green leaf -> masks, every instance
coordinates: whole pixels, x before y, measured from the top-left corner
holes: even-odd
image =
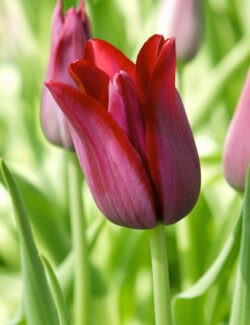
[[[196,103],[194,108],[197,113],[194,118],[192,129],[195,131],[204,124],[208,117],[211,112],[211,108],[218,97],[227,84],[229,79],[233,77],[237,71],[249,61],[250,55],[250,49],[249,44],[250,38],[250,34],[243,37],[232,49],[217,65],[212,71],[209,76],[205,77],[205,84],[201,85],[201,92],[203,95],[197,97],[198,102]]]
[[[41,256],[42,260],[45,266],[49,279],[50,284],[51,286],[52,292],[56,306],[59,317],[59,321],[60,325],[69,325],[71,324],[69,316],[69,313],[66,306],[61,289],[55,274],[52,267],[48,261],[44,256]]]
[[[44,192],[38,187],[18,173],[16,172],[11,172],[18,184],[19,189],[22,194],[22,199],[27,212],[30,218],[33,233],[39,248],[41,248],[44,254],[57,263],[61,262],[69,250],[70,246],[70,238],[64,223],[62,220],[66,212],[62,209],[56,201],[54,196]],[[0,182],[4,184],[4,182],[0,173]],[[57,222],[59,218],[61,222]]]
[[[233,301],[229,325],[248,325],[250,317],[250,265],[250,215],[250,168],[249,166],[248,171],[244,196],[243,218],[242,227],[242,234],[240,246],[240,254],[238,266],[237,271],[236,282],[234,290]]]
[[[23,201],[29,216],[35,238],[37,239],[42,247],[44,253],[56,262],[56,263],[61,262],[67,253],[70,247],[70,239],[67,233],[63,222],[58,222],[58,219],[63,219],[63,215],[65,213],[55,201],[55,197],[51,196],[51,197],[36,186],[17,173],[15,173],[14,176],[19,186],[19,188],[22,194]]]
[[[175,316],[177,324],[183,324],[184,321],[186,325],[190,323],[187,322],[188,317],[194,317],[192,312],[192,308],[195,304],[195,302],[191,300],[198,298],[207,292],[208,289],[212,287],[214,283],[220,279],[220,278],[232,266],[238,254],[241,231],[242,214],[240,214],[233,230],[230,234],[221,252],[217,258],[204,275],[191,287],[185,291],[175,296],[173,301],[174,311]]]
[[[6,185],[9,191],[11,198],[15,214],[20,243],[22,273],[23,277],[24,303],[24,310],[28,325],[58,325],[58,320],[55,307],[49,289],[47,281],[41,260],[39,258],[38,252],[33,238],[29,222],[19,190],[15,181],[2,159],[0,161],[0,168]]]

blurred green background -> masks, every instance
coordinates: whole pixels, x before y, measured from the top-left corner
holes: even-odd
[[[203,0],[202,5],[204,32],[201,47],[192,61],[178,66],[177,82],[194,134],[201,160],[202,172],[202,191],[197,205],[188,218],[173,226],[167,228],[167,238],[170,267],[170,281],[173,295],[194,283],[206,270],[218,254],[231,229],[240,207],[241,197],[225,183],[221,160],[226,132],[242,88],[249,65],[250,41],[250,2],[246,0]],[[65,153],[60,149],[48,143],[42,133],[40,125],[40,96],[49,53],[51,17],[55,2],[50,0],[37,1],[25,0],[0,0],[0,154],[14,171],[30,216],[36,242],[41,252],[48,257],[54,267],[60,269],[60,265],[70,252],[71,238],[65,175]],[[92,278],[92,324],[123,324],[127,325],[154,324],[150,260],[147,232],[124,229],[105,222],[90,254],[93,267]],[[160,0],[85,0],[94,37],[102,38],[114,44],[134,60],[138,50],[148,36],[156,33]],[[0,324],[5,324],[16,312],[20,303],[21,282],[18,238],[11,205],[7,191],[0,182]],[[198,299],[194,307],[202,316],[189,324],[227,324],[234,280],[234,266],[204,295]],[[104,219],[96,208],[85,185],[83,191],[88,222],[88,233],[91,238]],[[71,290],[67,288],[67,269],[61,277],[67,302],[71,307]]]

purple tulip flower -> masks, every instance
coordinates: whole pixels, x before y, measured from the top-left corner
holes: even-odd
[[[52,33],[51,48],[49,62],[45,79],[46,81],[53,80],[58,80],[73,85],[73,83],[68,73],[68,67],[69,63],[82,56],[84,44],[90,37],[88,22],[84,7],[84,2],[80,1],[78,9],[70,8],[63,16],[62,4],[62,0],[58,0],[54,13],[52,23]],[[67,121],[62,112],[46,87],[43,88],[41,111],[41,121],[43,130],[48,140],[52,143],[65,148],[70,149],[74,149],[69,129],[68,121]]]
[[[165,39],[159,35],[153,35],[143,46],[138,55],[136,65],[132,62],[117,49],[103,40],[92,39],[86,43],[83,59],[73,62],[70,66],[70,72],[79,90],[67,84],[56,81],[48,82],[47,86],[72,126],[72,137],[81,166],[93,196],[99,208],[108,219],[117,224],[129,227],[142,229],[155,227],[158,223],[173,224],[188,214],[196,203],[200,189],[200,165],[194,140],[181,99],[175,87],[176,56],[174,39]]]

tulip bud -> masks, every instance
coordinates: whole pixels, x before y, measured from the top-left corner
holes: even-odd
[[[96,204],[106,217],[115,223],[123,226],[142,229],[155,227],[158,223],[173,224],[188,214],[196,203],[200,188],[200,164],[194,140],[181,99],[175,87],[176,56],[174,39],[165,39],[159,35],[154,35],[144,45],[140,51],[135,64],[112,45],[102,40],[93,39],[86,42],[83,59],[73,62],[69,70],[79,89],[78,90],[64,83],[52,81],[47,85],[55,99],[69,120],[72,127],[71,133],[77,155]]]
[[[248,165],[250,161],[250,71],[249,71],[234,115],[229,128],[226,139],[224,149],[223,164],[225,177],[229,184],[233,187],[238,190],[244,190],[247,173]]]
[[[62,8],[62,0],[58,0],[53,16],[52,23],[51,47],[49,61],[45,81],[53,80],[59,80],[72,85],[73,83],[68,73],[68,67],[69,63],[82,56],[84,44],[90,37],[88,22],[84,7],[84,2],[81,0],[78,9],[70,8],[64,15]],[[74,148],[69,129],[68,122],[59,108],[57,104],[46,87],[43,88],[41,111],[41,124],[46,137],[52,143],[65,148],[70,149]]]
[[[200,4],[200,0],[162,0],[160,5],[160,9],[158,21],[158,32],[163,34],[167,37],[176,37],[177,58],[182,61],[187,61],[193,58],[200,44],[202,37],[202,18]]]

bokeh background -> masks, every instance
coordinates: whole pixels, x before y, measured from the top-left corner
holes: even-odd
[[[177,85],[183,100],[199,151],[202,170],[202,190],[197,206],[187,218],[176,225],[167,228],[167,236],[171,289],[173,295],[189,287],[202,275],[217,256],[230,232],[240,208],[241,196],[229,187],[223,177],[222,156],[224,141],[229,123],[236,106],[249,67],[250,43],[250,2],[246,0],[201,0],[202,19],[199,27],[202,32],[202,41],[194,58],[186,62],[178,62]],[[0,154],[14,172],[29,214],[35,239],[40,251],[48,258],[57,271],[69,308],[72,301],[72,292],[70,259],[71,239],[65,171],[65,151],[46,142],[40,126],[40,102],[42,86],[49,54],[51,17],[55,4],[55,0],[0,0]],[[92,324],[111,324],[147,325],[154,324],[150,255],[147,232],[120,228],[105,220],[97,210],[86,185],[83,185],[83,194],[88,224],[88,234],[91,239],[95,238],[90,255],[92,266],[91,278],[92,292],[91,304]],[[149,36],[157,32],[165,33],[164,25],[160,31],[158,25],[161,15],[161,0],[85,0],[93,36],[107,40],[118,47],[134,60],[138,49]],[[9,321],[16,313],[20,305],[21,289],[19,246],[11,203],[7,192],[0,181],[0,324],[26,324]],[[185,325],[194,324],[227,324],[232,296],[236,262],[205,295],[196,299],[192,305],[192,320],[186,319]],[[66,6],[73,2],[68,0]]]

